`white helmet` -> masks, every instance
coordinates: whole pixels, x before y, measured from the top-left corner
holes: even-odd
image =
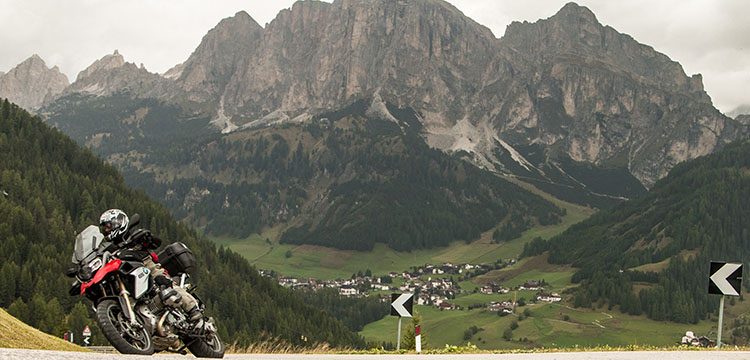
[[[109,240],[113,240],[122,235],[128,230],[129,220],[128,216],[122,211],[118,209],[109,209],[100,215],[99,226],[101,231]]]

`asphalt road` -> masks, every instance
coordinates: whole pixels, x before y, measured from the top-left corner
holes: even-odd
[[[646,359],[671,360],[721,360],[750,359],[750,351],[657,351],[655,352],[592,352],[525,354],[498,354],[436,355],[345,355],[293,354],[249,354],[245,355],[233,354],[226,355],[224,359],[239,360],[315,360],[319,359],[326,360],[423,360],[427,359],[434,360],[438,359],[483,360],[623,360]],[[113,354],[64,352],[0,348],[0,359],[19,360],[33,359],[38,360],[74,360],[88,360],[122,359],[135,360],[175,360],[194,359],[193,355],[168,355],[140,356]]]

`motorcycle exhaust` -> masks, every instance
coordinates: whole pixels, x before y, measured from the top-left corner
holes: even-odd
[[[158,322],[157,324],[157,328],[156,329],[159,336],[163,337],[167,337],[167,334],[164,332],[163,325],[170,311],[166,311],[161,317]]]

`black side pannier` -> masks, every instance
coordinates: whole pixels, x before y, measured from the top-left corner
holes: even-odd
[[[195,257],[191,250],[184,244],[180,242],[176,242],[167,246],[157,255],[162,266],[171,276],[176,276],[185,273],[191,274],[195,267]]]

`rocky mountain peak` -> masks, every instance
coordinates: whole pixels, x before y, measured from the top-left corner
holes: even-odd
[[[35,54],[33,54],[33,55],[19,65],[30,66],[45,66],[46,68],[46,64],[44,61],[39,55]]]
[[[76,81],[80,81],[90,76],[97,71],[108,70],[116,68],[122,67],[125,63],[124,57],[115,49],[113,54],[106,55],[100,59],[95,61],[94,63],[78,74]]]
[[[598,21],[595,15],[591,10],[584,6],[581,6],[574,2],[569,2],[562,7],[553,17],[560,19],[565,19],[569,22],[574,22],[594,24],[598,24]]]
[[[290,9],[282,10],[263,32],[262,40],[252,52],[247,52],[229,82],[223,95],[224,113],[239,125],[260,119],[276,111],[288,112],[292,118],[302,112],[330,108],[378,91],[385,101],[403,105],[415,103],[435,114],[440,122],[447,107],[454,107],[457,113],[463,113],[463,100],[470,95],[458,89],[459,84],[470,81],[479,82],[487,62],[491,57],[491,49],[495,40],[490,30],[478,24],[444,1],[430,0],[400,1],[384,0],[339,0],[331,3],[312,1],[298,1]]]
[[[36,54],[34,54],[11,70],[6,74],[0,75],[0,97],[7,98],[28,110],[36,110],[47,100],[49,100],[58,94],[62,92],[64,88],[68,86],[69,82],[67,77],[61,73],[58,67],[48,68],[42,58]]]
[[[602,25],[588,8],[572,3],[568,3],[552,17],[532,23],[526,22],[515,22],[509,25],[501,42],[506,46],[521,53],[536,62],[565,64],[599,68],[603,70],[626,74],[643,84],[692,94],[695,101],[710,103],[710,99],[703,89],[702,79],[700,75],[688,77],[679,63],[656,51],[650,46],[639,43],[630,36],[619,32],[610,26]]]
[[[262,36],[263,29],[246,11],[240,11],[233,16],[222,20],[204,36],[201,42],[185,63],[179,65],[167,72],[166,76],[176,79],[180,89],[188,93],[187,100],[197,102],[218,101],[231,75],[237,70],[237,63],[251,56]]]
[[[133,95],[147,97],[164,91],[164,84],[167,80],[159,75],[148,72],[143,65],[139,67],[132,63],[126,62],[118,50],[114,50],[113,54],[106,55],[79,73],[75,82],[64,90],[64,94],[81,93],[102,96],[124,91],[131,92]]]
[[[163,78],[125,63],[118,51],[99,60],[81,74],[70,90],[99,94],[127,88],[141,97],[154,96],[211,118],[210,123],[223,132],[297,119],[309,119],[322,112],[342,108],[363,99],[373,99],[371,106],[381,118],[390,119],[389,107],[410,108],[418,115],[427,144],[445,151],[466,151],[478,165],[502,172],[521,171],[549,182],[553,172],[568,176],[565,166],[573,173],[583,164],[623,170],[648,188],[675,164],[710,152],[748,133],[747,126],[722,116],[712,105],[699,75],[687,76],[679,63],[611,27],[601,24],[590,9],[570,2],[551,17],[533,22],[513,22],[500,39],[443,0],[336,0],[332,3],[300,0],[278,14],[264,29],[244,11],[222,20],[204,36],[199,46],[184,63],[169,70]],[[586,183],[581,178],[571,183]]]

